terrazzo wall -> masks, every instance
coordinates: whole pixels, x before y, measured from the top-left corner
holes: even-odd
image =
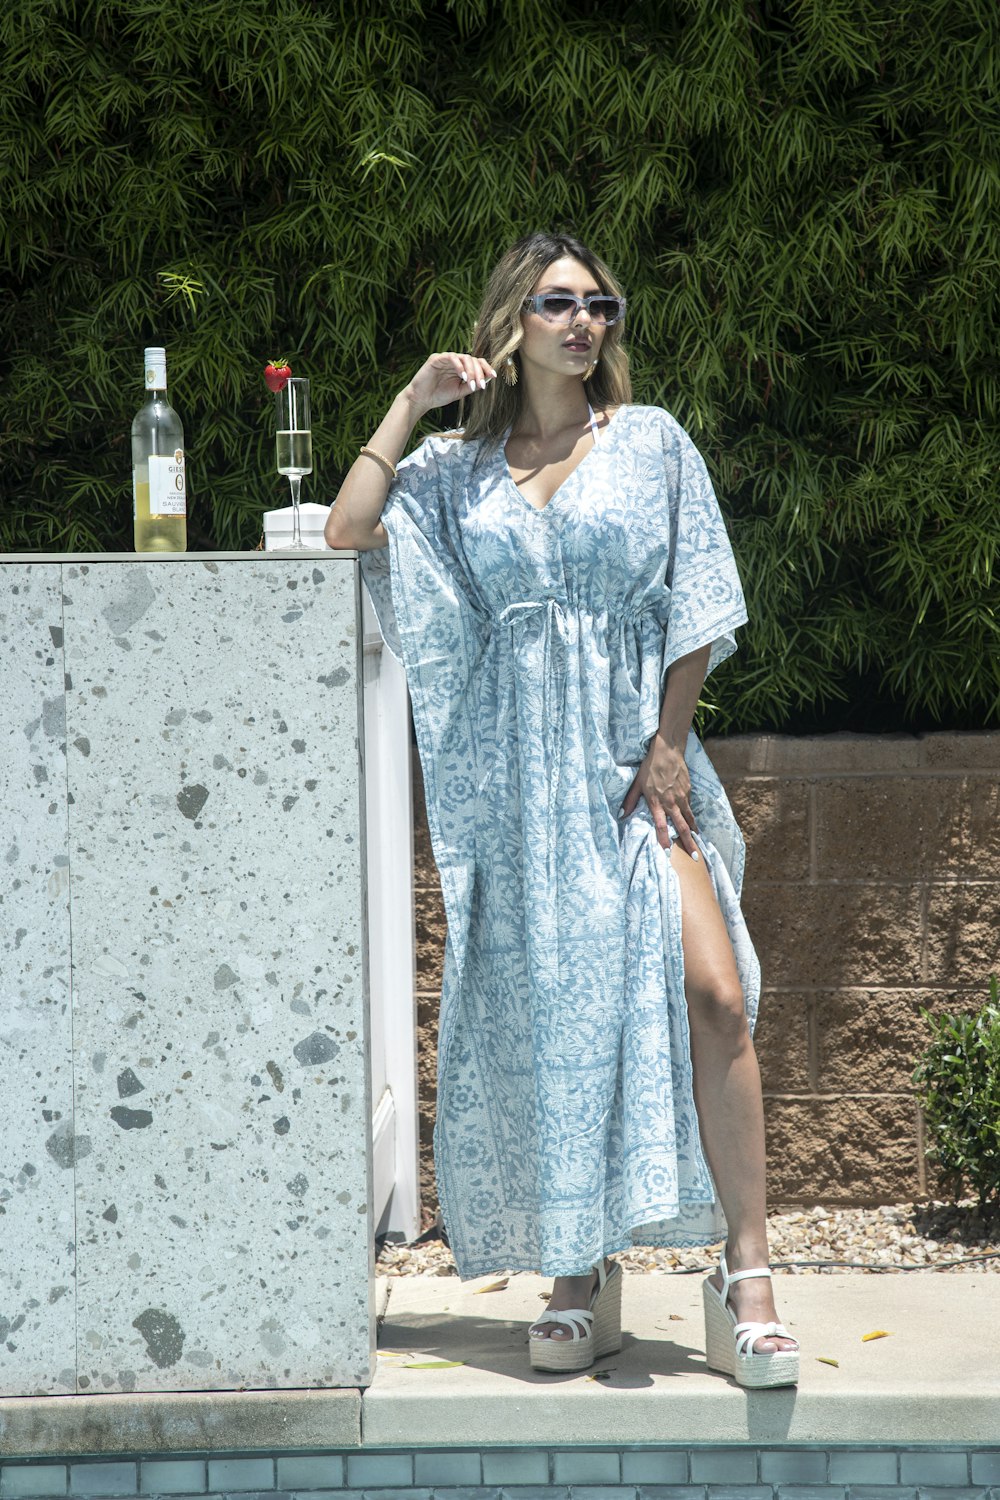
[[[371,1378],[370,1100],[365,1023],[365,938],[357,582],[351,559],[198,555],[181,560],[6,561],[0,571],[0,647],[6,688],[2,743],[4,881],[0,882],[0,1057],[5,1072],[0,1141],[0,1388],[3,1394],[359,1385]]]

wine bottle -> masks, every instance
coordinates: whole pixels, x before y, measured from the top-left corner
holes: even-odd
[[[145,348],[144,356],[146,400],[137,413],[131,427],[134,513],[134,545],[137,552],[163,551],[180,552],[186,551],[186,489],[183,428],[180,419],[167,400],[166,355],[164,348]]]

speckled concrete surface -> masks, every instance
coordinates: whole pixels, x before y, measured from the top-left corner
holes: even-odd
[[[0,1297],[0,1342],[4,1347],[1,1369],[15,1362],[27,1389],[53,1388],[60,1375],[74,1379],[74,1158],[90,1146],[84,1139],[74,1143],[72,1124],[69,889],[65,787],[63,628],[59,566],[20,565],[0,573],[0,673],[4,686],[3,730],[0,734],[0,785],[4,790],[0,903],[0,1049],[4,1092],[0,1157],[0,1199],[3,1266]]]
[[[269,558],[218,561],[191,556],[182,560],[23,565],[32,589],[48,588],[37,630],[61,627],[45,752],[68,763],[49,770],[62,840],[39,852],[53,932],[62,909],[63,1001],[67,952],[66,871],[72,936],[74,1091],[69,1099],[68,1028],[48,1027],[39,1088],[62,1112],[30,1155],[38,1178],[35,1234],[48,1259],[29,1265],[29,1237],[22,1231],[23,1286],[6,1316],[47,1307],[58,1284],[70,1283],[46,1338],[25,1338],[3,1373],[5,1391],[138,1391],[358,1384],[368,1380],[372,1306],[366,1134],[370,1128],[363,991],[363,834],[360,811],[356,572],[346,560]],[[32,622],[6,568],[4,598],[22,631]],[[76,1211],[77,1290],[52,1253],[72,1247]],[[42,1004],[37,966],[22,972],[36,1009]],[[41,708],[27,702],[15,718],[17,736]],[[25,805],[32,838],[50,815]],[[36,696],[40,662],[25,667]]]

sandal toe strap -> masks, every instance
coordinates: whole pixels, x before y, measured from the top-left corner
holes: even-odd
[[[734,1331],[737,1354],[741,1357],[747,1357],[754,1352],[753,1346],[759,1338],[777,1336],[787,1338],[793,1338],[781,1323],[773,1322],[742,1322],[735,1325]],[[763,1354],[791,1352],[793,1351],[762,1351]],[[796,1339],[796,1349],[799,1344]]]
[[[571,1342],[590,1335],[592,1331],[593,1315],[592,1311],[581,1309],[566,1309],[560,1310],[548,1309],[529,1328],[529,1334],[538,1326],[545,1323],[557,1323],[567,1325],[571,1331]]]

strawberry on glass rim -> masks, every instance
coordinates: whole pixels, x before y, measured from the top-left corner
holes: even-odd
[[[269,361],[265,368],[264,379],[269,389],[273,392],[277,392],[283,389],[292,374],[291,368],[286,358],[282,357]]]

